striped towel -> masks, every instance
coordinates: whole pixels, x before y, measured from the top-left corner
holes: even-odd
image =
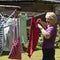
[[[2,53],[3,47],[3,43],[2,45],[3,42],[3,38],[4,40],[3,35],[3,28],[5,21],[3,18],[0,20],[0,56]]]
[[[0,56],[2,53],[2,49],[3,43],[2,45],[3,39],[3,28],[0,28]]]

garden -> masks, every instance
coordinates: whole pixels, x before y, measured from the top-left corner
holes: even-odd
[[[30,57],[32,58],[29,58],[26,51],[27,47],[27,43],[24,47],[23,46],[24,52],[23,51],[21,57],[22,55],[22,60],[42,60],[42,53],[41,46],[43,41],[42,40],[42,34],[39,39],[38,44],[32,56]],[[60,60],[60,52],[59,54],[60,50],[60,26],[58,25],[56,26],[58,26],[57,30],[58,30],[56,39],[55,44],[55,58],[56,60]],[[8,57],[9,52],[8,51],[4,51],[2,55],[0,56],[0,60],[9,60]]]

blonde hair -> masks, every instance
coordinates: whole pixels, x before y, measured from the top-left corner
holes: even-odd
[[[55,13],[53,12],[47,12],[45,18],[49,18],[54,21],[53,22],[55,25],[57,22],[57,17]]]

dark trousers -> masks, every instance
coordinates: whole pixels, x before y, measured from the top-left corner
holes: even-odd
[[[55,49],[53,48],[49,49],[42,49],[43,55],[43,59],[41,60],[55,60]]]

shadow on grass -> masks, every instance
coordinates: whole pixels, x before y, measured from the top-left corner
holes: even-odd
[[[41,50],[41,47],[36,47],[35,51]],[[26,52],[27,51],[27,47],[23,46],[23,50]]]
[[[9,51],[3,51],[3,52],[1,56],[9,55]],[[27,47],[23,46],[24,53],[28,52],[27,51]],[[42,48],[36,47],[35,51],[42,50],[40,49]]]
[[[36,48],[35,51],[41,50],[41,48]]]
[[[2,55],[0,56],[8,55],[9,53],[9,51],[3,51]]]

